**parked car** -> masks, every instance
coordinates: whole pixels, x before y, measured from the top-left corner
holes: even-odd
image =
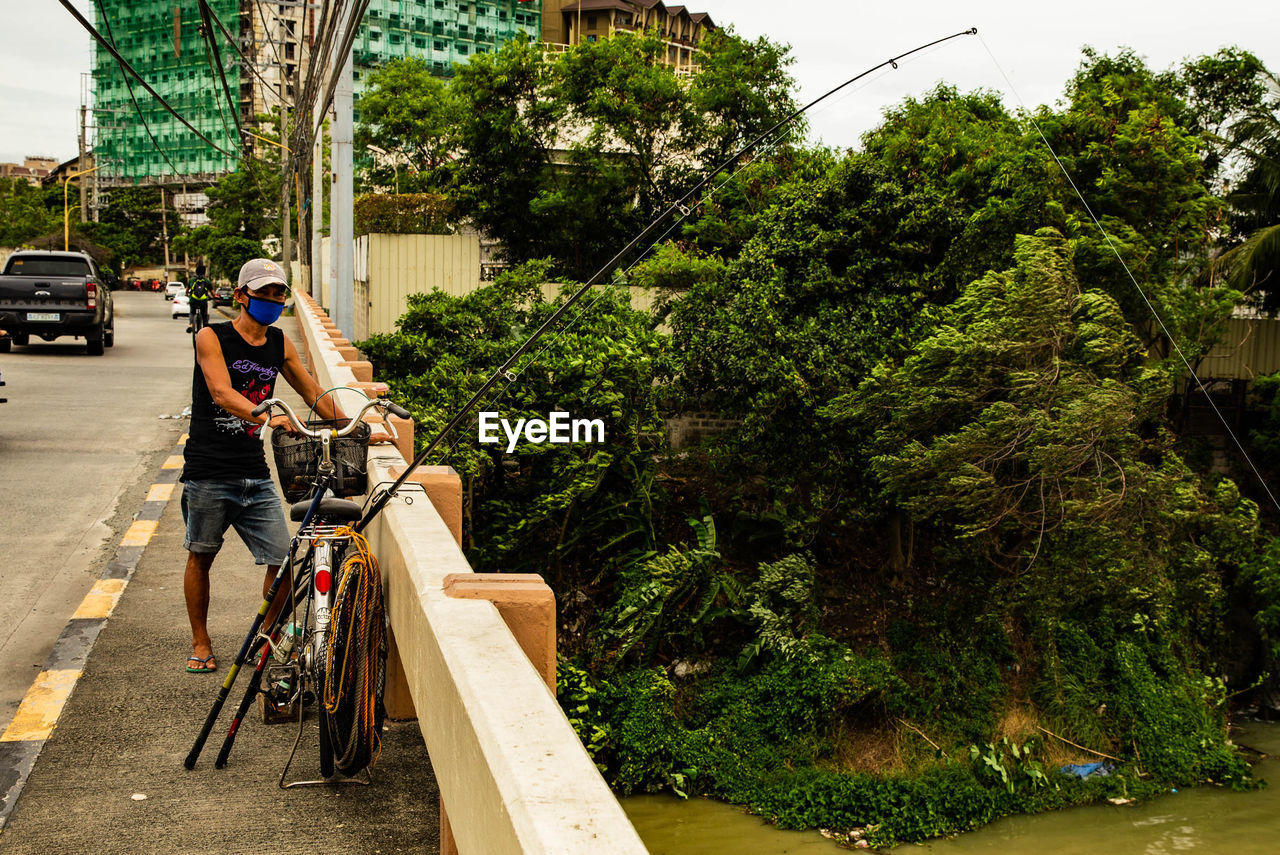
[[[77,252],[25,251],[10,254],[0,277],[0,328],[9,332],[9,338],[0,342],[0,352],[8,352],[13,345],[27,346],[33,335],[49,342],[64,336],[84,337],[89,355],[102,355],[105,348],[114,345],[114,319],[112,294],[103,284],[96,264],[89,255]]]
[[[177,294],[181,293],[185,294],[186,292],[184,283],[179,281],[169,281],[165,287],[165,300],[171,300]]]
[[[184,292],[175,295],[172,299],[171,317],[175,319],[180,318],[184,319],[189,317],[189,299]]]
[[[212,302],[215,307],[220,306],[229,306],[233,305],[233,286],[228,284],[216,286],[214,290],[214,294]]]

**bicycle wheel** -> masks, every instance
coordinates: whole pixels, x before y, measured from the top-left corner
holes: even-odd
[[[324,702],[325,682],[327,675],[323,657],[320,657],[316,684],[319,737],[319,750],[320,770],[322,778],[328,779],[334,775],[335,760],[330,717]]]

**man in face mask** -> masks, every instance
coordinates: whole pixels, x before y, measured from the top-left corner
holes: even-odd
[[[286,557],[290,539],[280,498],[270,477],[262,442],[262,429],[268,417],[252,415],[253,408],[273,395],[276,377],[282,374],[309,406],[314,406],[322,418],[342,418],[342,412],[302,365],[293,343],[273,324],[281,314],[288,291],[281,267],[269,259],[253,259],[241,267],[233,300],[242,309],[234,321],[205,327],[197,334],[190,430],[184,453],[182,508],[187,529],[184,547],[189,551],[184,578],[184,593],[193,635],[193,650],[185,669],[196,674],[217,670],[206,625],[210,590],[209,572],[227,529],[233,526],[260,565],[267,565],[264,595]],[[290,429],[287,417],[280,415],[269,422],[272,427]]]

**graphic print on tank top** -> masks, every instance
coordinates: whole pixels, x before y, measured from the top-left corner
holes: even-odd
[[[269,398],[272,394],[278,369],[272,366],[262,366],[249,359],[239,359],[228,365],[233,387],[256,406]],[[233,434],[243,432],[253,439],[257,439],[261,434],[262,424],[248,423],[224,409],[215,405],[213,421],[216,428],[220,433]]]

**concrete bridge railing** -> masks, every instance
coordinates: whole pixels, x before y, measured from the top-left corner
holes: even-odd
[[[433,467],[415,479],[420,486],[403,493],[420,501],[393,500],[366,533],[383,570],[392,641],[388,667],[387,706],[392,717],[417,717],[442,797],[442,852],[484,855],[499,853],[644,853],[644,846],[555,700],[554,603],[539,577],[474,574],[461,550],[461,487],[457,474],[446,467]],[[297,318],[312,372],[324,388],[351,386],[373,395],[386,389],[372,382],[371,370],[307,293],[297,292]],[[397,422],[400,444],[370,446],[370,485],[393,481],[412,457],[412,422]],[[387,436],[375,425],[374,441]]]

